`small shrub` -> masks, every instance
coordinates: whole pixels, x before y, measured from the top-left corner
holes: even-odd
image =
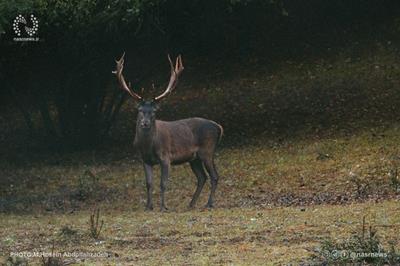
[[[4,265],[7,266],[27,266],[29,265],[28,262],[26,258],[18,257],[13,257],[11,256],[7,258]]]
[[[81,238],[81,236],[78,231],[74,229],[67,225],[66,225],[62,227],[59,233],[59,240],[63,242],[74,243],[80,242]]]
[[[61,266],[65,265],[64,262],[61,257],[46,257],[42,256],[41,266]]]
[[[46,257],[42,256],[41,261],[41,265],[44,266],[61,266],[66,265],[61,257],[54,256],[54,242],[53,240],[52,250],[51,252],[52,256],[48,257]]]
[[[77,234],[77,230],[73,229],[67,225],[66,225],[62,227],[60,231],[60,235],[65,236],[73,236]]]
[[[98,189],[98,183],[99,179],[98,178],[92,171],[88,170],[86,170],[79,178],[77,198],[82,201],[83,201],[90,197],[93,193],[95,191]]]
[[[400,180],[399,171],[398,167],[393,167],[389,172],[390,181],[390,185],[396,192],[400,192]]]
[[[391,156],[390,161],[390,168],[388,173],[390,182],[390,186],[396,191],[394,192],[400,192],[400,170],[399,172],[400,164],[400,157],[397,155],[395,154]]]
[[[361,232],[356,232],[348,239],[342,242],[336,242],[330,239],[325,240],[322,244],[318,252],[323,264],[339,264],[358,263],[363,264],[365,263],[377,265],[398,265],[400,262],[400,254],[396,252],[393,243],[390,250],[385,250],[377,235],[377,231],[370,225],[367,231],[365,223],[365,217],[363,217]]]
[[[97,208],[95,208],[90,216],[89,222],[90,226],[90,236],[94,238],[94,239],[98,239],[99,237],[104,224],[104,222],[102,219],[100,223],[99,222],[100,210]]]

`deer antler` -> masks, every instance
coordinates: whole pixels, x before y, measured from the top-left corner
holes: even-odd
[[[116,60],[116,70],[111,72],[117,76],[117,79],[122,89],[129,93],[134,99],[138,100],[142,100],[142,97],[131,90],[131,86],[127,84],[122,73],[124,65],[124,61],[125,51],[119,60]]]
[[[176,59],[175,66],[174,68],[173,64],[169,54],[168,56],[168,59],[170,64],[171,70],[171,74],[169,83],[165,91],[160,95],[154,98],[155,101],[159,101],[164,98],[170,93],[174,90],[177,84],[179,76],[184,69],[181,56],[180,54]]]

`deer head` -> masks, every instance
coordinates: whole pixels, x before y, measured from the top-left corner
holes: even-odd
[[[137,122],[140,127],[145,130],[150,129],[155,122],[155,114],[159,107],[159,102],[166,97],[176,88],[178,81],[180,75],[184,69],[182,61],[181,55],[178,56],[175,61],[175,67],[169,55],[168,56],[169,64],[170,62],[171,74],[170,79],[167,87],[163,93],[155,97],[150,100],[146,100],[141,96],[132,90],[130,82],[126,82],[122,73],[124,66],[124,60],[125,52],[120,59],[116,61],[116,70],[112,72],[117,76],[117,79],[121,88],[129,94],[134,100],[138,101],[138,113]]]

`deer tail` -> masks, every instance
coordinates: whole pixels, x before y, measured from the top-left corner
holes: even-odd
[[[220,142],[224,133],[223,127],[221,125],[217,123],[215,123],[219,129],[219,135],[218,144]]]

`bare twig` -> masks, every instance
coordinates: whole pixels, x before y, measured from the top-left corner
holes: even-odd
[[[102,220],[99,222],[100,213],[100,209],[99,208],[95,208],[90,216],[89,225],[90,223],[90,234],[94,239],[98,239],[99,237],[104,224],[104,220]]]

